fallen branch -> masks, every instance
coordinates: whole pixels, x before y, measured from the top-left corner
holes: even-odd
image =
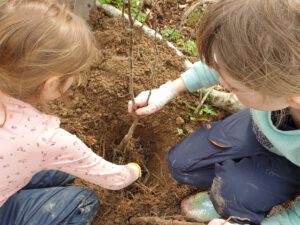
[[[206,225],[203,223],[194,222],[190,222],[175,220],[168,220],[162,219],[158,217],[132,217],[130,220],[130,224],[139,224],[146,225],[144,224],[162,225]]]
[[[230,216],[229,218],[222,223],[222,225],[224,225],[228,222],[234,219],[237,219],[241,221],[250,222],[251,220],[247,218],[243,218],[235,216]]]
[[[212,99],[211,101],[213,105],[222,109],[230,113],[234,113],[242,110],[245,109],[245,106],[241,104],[237,98],[233,93],[219,91],[213,89],[210,93],[210,97],[211,95]],[[210,90],[209,89],[205,89],[202,91],[206,92]]]

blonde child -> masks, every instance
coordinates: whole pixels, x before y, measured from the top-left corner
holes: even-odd
[[[235,114],[222,121],[210,123],[203,128],[196,131],[169,151],[168,158],[169,169],[173,177],[181,183],[194,185],[204,188],[211,188],[210,194],[202,192],[183,200],[181,206],[187,217],[200,221],[206,221],[213,220],[208,225],[218,225],[225,224],[225,220],[213,218],[222,217],[227,218],[232,216],[238,224],[293,225],[300,224],[300,203],[296,203],[290,210],[281,212],[272,216],[268,219],[264,219],[273,206],[292,199],[300,193],[300,55],[300,2],[296,0],[221,0],[211,6],[203,19],[199,30],[197,42],[200,56],[206,64],[199,62],[195,63],[193,67],[184,73],[177,80],[169,81],[158,88],[153,90],[147,106],[148,91],[143,92],[135,98],[138,108],[135,114],[146,115],[156,112],[174,97],[187,90],[191,92],[220,83],[226,88],[236,94],[240,101],[250,109]],[[132,111],[130,102],[128,111]]]
[[[74,179],[72,175],[76,176],[111,190],[118,190],[129,185],[137,179],[141,173],[139,166],[133,162],[126,165],[116,165],[105,160],[97,155],[75,136],[60,128],[60,120],[56,117],[42,113],[35,108],[37,104],[58,98],[78,79],[80,72],[86,69],[94,59],[97,52],[92,34],[83,20],[69,11],[65,5],[61,5],[49,0],[10,0],[0,5],[0,101],[1,105],[0,116],[1,125],[0,132],[0,180],[0,225],[19,224],[45,225],[68,224],[90,224],[99,207],[99,202],[95,193],[88,189],[80,187],[64,186]]]

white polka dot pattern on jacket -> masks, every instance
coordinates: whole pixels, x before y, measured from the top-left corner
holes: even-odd
[[[3,127],[0,130],[0,143],[1,147],[0,156],[0,178],[2,182],[0,184],[0,206],[12,195],[27,184],[34,174],[42,170],[47,169],[60,170],[81,178],[108,189],[117,190],[127,186],[136,180],[139,176],[139,172],[137,168],[130,165],[117,165],[109,162],[97,155],[80,140],[76,136],[71,134],[60,127],[60,120],[56,117],[45,114],[39,111],[30,105],[21,101],[5,96],[1,100],[6,107],[6,120]],[[0,108],[0,123],[5,120],[5,111]]]

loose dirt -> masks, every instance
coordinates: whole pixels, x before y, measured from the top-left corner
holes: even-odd
[[[95,190],[101,200],[101,208],[92,225],[130,225],[131,217],[153,217],[165,220],[186,220],[180,213],[180,201],[185,197],[198,191],[195,187],[177,184],[171,177],[167,169],[166,156],[169,148],[179,142],[186,135],[201,127],[202,122],[209,120],[218,120],[224,117],[224,113],[217,109],[218,116],[212,117],[203,117],[191,122],[187,105],[196,106],[200,101],[198,93],[182,95],[174,100],[157,113],[146,117],[141,117],[134,135],[126,150],[121,151],[116,148],[127,132],[133,120],[127,112],[127,103],[130,98],[129,91],[129,65],[128,60],[129,40],[127,26],[123,27],[122,18],[110,18],[98,9],[91,14],[91,25],[94,31],[101,57],[86,75],[86,79],[83,85],[70,91],[63,101],[54,103],[49,106],[49,111],[59,116],[62,122],[62,127],[81,138],[93,151],[107,160],[119,164],[125,164],[131,162],[137,162],[142,166],[143,176],[136,182],[130,186],[120,191],[110,191],[78,179],[75,185],[84,185]],[[146,37],[140,29],[135,29],[134,42],[134,53],[135,95],[144,90],[157,87],[166,81],[176,79],[185,69],[183,65],[183,58],[178,57],[173,50],[169,49],[162,40],[157,43],[159,55],[155,56],[154,41]],[[155,57],[157,57],[156,74],[152,80],[151,74]],[[179,15],[174,13],[175,19],[169,18],[170,23],[178,22]],[[184,135],[180,135],[179,129],[184,131]],[[161,23],[159,27],[165,27]],[[144,224],[155,224],[153,223],[140,223]]]
[[[185,103],[193,105],[199,103],[199,94],[182,96],[173,101],[156,114],[141,118],[133,139],[125,151],[119,151],[116,147],[127,132],[132,122],[132,117],[127,112],[127,103],[130,98],[128,89],[129,77],[128,51],[129,47],[128,30],[124,28],[121,18],[110,18],[104,15],[100,10],[95,10],[92,15],[91,25],[94,31],[101,54],[101,58],[87,74],[87,78],[83,85],[69,92],[64,100],[50,105],[49,110],[60,117],[62,121],[62,127],[78,136],[99,155],[112,162],[119,164],[125,164],[131,162],[137,162],[142,166],[143,176],[139,181],[121,191],[110,191],[78,179],[76,184],[88,186],[96,191],[101,201],[101,208],[93,224],[112,225],[122,225],[129,224],[130,217],[143,216],[154,216],[167,219],[185,220],[180,214],[180,201],[185,197],[196,191],[196,189],[188,186],[178,184],[170,177],[165,159],[169,148],[179,142],[183,137],[178,134],[178,127],[188,133],[201,126],[201,121],[189,121]],[[135,90],[136,94],[143,90],[156,87],[169,80],[176,79],[185,69],[183,65],[183,58],[177,57],[174,51],[168,48],[164,42],[158,42],[159,55],[155,56],[154,42],[146,37],[141,30],[136,29],[134,39],[134,58]],[[158,57],[156,68],[157,73],[152,82],[151,71],[155,57]]]

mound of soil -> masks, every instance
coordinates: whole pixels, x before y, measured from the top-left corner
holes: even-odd
[[[92,13],[92,24],[102,57],[101,61],[97,62],[88,73],[85,85],[70,91],[65,100],[50,105],[50,111],[59,115],[62,121],[62,127],[78,136],[99,155],[112,162],[119,164],[125,164],[129,162],[137,162],[142,166],[143,176],[139,181],[120,191],[112,191],[78,180],[76,184],[88,186],[96,191],[101,201],[101,209],[93,224],[114,225],[122,225],[129,224],[130,217],[143,216],[156,216],[161,218],[182,220],[180,213],[180,202],[183,198],[196,191],[196,189],[188,186],[178,184],[170,177],[165,159],[168,149],[182,139],[178,134],[178,127],[191,132],[202,123],[198,121],[191,122],[187,118],[187,109],[183,103],[195,104],[200,101],[197,95],[184,95],[173,101],[156,114],[146,117],[140,118],[139,124],[130,143],[125,151],[121,151],[116,148],[127,132],[132,122],[132,118],[127,112],[127,103],[130,98],[129,93],[129,73],[128,52],[129,46],[128,29],[123,27],[122,18],[111,18],[104,15],[99,9]],[[136,94],[143,90],[156,87],[169,80],[176,79],[184,70],[183,59],[176,56],[175,52],[167,47],[164,42],[157,42],[159,55],[155,56],[154,42],[146,37],[140,29],[135,29],[134,44],[134,58],[135,90]],[[150,75],[155,57],[158,57],[155,78],[153,83]]]

